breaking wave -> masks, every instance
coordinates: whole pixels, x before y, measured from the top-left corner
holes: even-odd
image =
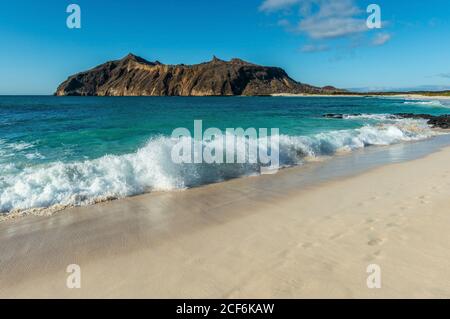
[[[177,140],[163,136],[150,139],[147,144],[134,153],[122,155],[109,155],[96,159],[69,163],[57,162],[22,168],[16,167],[14,163],[0,164],[0,213],[58,206],[71,206],[91,204],[103,200],[118,198],[154,191],[166,191],[186,188],[225,180],[242,176],[256,175],[260,173],[261,164],[175,164],[171,158],[171,151]],[[435,134],[423,120],[397,119],[387,115],[360,115],[359,117],[371,117],[381,121],[357,129],[326,132],[310,136],[299,136],[279,135],[279,143],[280,167],[297,165],[324,156],[330,156],[339,152],[345,152],[373,145],[386,145],[429,138]],[[210,141],[203,144],[216,143],[218,141]],[[236,152],[246,152],[244,148]],[[19,148],[27,147],[22,144]]]
[[[374,120],[378,121],[393,120],[405,120],[393,114],[345,114],[341,117],[344,119],[350,120],[354,119],[361,120]]]
[[[408,105],[428,106],[433,107],[442,107],[446,108],[450,107],[449,105],[444,105],[441,101],[437,100],[433,100],[425,101],[413,100],[415,101],[404,101],[403,104]]]

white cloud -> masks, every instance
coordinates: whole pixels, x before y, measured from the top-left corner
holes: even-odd
[[[274,11],[294,7],[298,7],[299,16],[298,17],[299,21],[292,30],[304,33],[314,39],[322,39],[344,37],[349,35],[368,31],[365,18],[360,17],[362,10],[355,5],[354,0],[265,0],[259,9],[266,11]]]
[[[299,30],[308,34],[311,38],[316,39],[322,39],[344,37],[353,34],[368,31],[364,20],[357,19],[349,17],[338,17],[322,18],[315,16],[302,20],[299,24]]]
[[[327,51],[331,48],[327,45],[323,44],[306,44],[308,45],[304,45],[300,50],[300,51],[305,53],[322,52]]]
[[[378,33],[374,39],[373,38],[372,44],[376,46],[380,46],[385,44],[386,43],[391,39],[391,35],[387,33]]]
[[[448,73],[444,73],[438,74],[439,77],[448,78],[450,78],[450,72]]]
[[[290,27],[290,23],[289,20],[286,19],[282,19],[278,21],[277,25],[279,26],[286,27]]]
[[[302,0],[265,0],[262,4],[259,9],[262,11],[266,11],[270,12],[271,11],[275,11],[281,9],[286,8],[299,3]]]

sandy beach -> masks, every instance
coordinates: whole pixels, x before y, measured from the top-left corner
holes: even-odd
[[[450,183],[450,147],[427,156],[411,161],[382,166],[360,174],[298,189],[292,186],[293,178],[301,169],[284,170],[277,175],[239,179],[180,192],[149,194],[91,206],[75,208],[47,217],[32,216],[16,220],[9,220],[0,224],[0,298],[30,297],[35,298],[114,298],[335,298],[450,298],[450,209],[449,205]],[[67,289],[66,266],[77,263],[81,268],[81,289]],[[381,267],[382,289],[368,289],[366,267],[374,263]]]
[[[433,96],[418,94],[410,93],[412,94],[384,94],[386,95],[380,94],[369,94],[371,93],[363,94],[357,94],[359,95],[351,94],[338,94],[334,95],[318,94],[295,94],[284,93],[280,94],[273,94],[270,96],[277,97],[332,97],[334,98],[343,97],[347,98],[352,97],[359,98],[363,97],[384,98],[397,98],[402,99],[425,100],[449,100],[450,96],[446,95],[433,95]]]
[[[386,95],[382,97],[392,97],[406,99],[425,100],[450,100],[450,96],[446,95],[439,96],[439,95],[430,96],[426,95],[418,94],[401,94],[397,95]]]

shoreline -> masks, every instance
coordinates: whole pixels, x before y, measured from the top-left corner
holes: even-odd
[[[410,94],[372,94],[368,93],[356,94],[338,94],[334,95],[318,94],[296,94],[282,93],[280,94],[273,94],[269,96],[276,97],[334,97],[344,97],[348,98],[351,97],[360,98],[364,97],[379,98],[391,98],[414,99],[418,99],[439,100],[450,100],[450,96],[438,96],[440,95],[432,96],[412,93]]]
[[[438,96],[440,95],[433,96],[417,94],[400,94],[398,95],[383,95],[383,97],[392,97],[410,99],[415,99],[436,100],[434,99],[443,100],[450,100],[450,96]]]
[[[168,193],[175,193],[205,187],[216,184],[221,184],[240,179],[260,178],[265,175],[244,175],[222,181],[204,184],[183,189],[176,189],[168,191],[152,191],[123,197],[113,198],[97,198],[91,203],[80,205],[65,205],[59,204],[48,207],[41,207],[22,210],[14,210],[7,213],[0,214],[0,224],[9,221],[14,221],[33,216],[37,217],[52,216],[56,214],[63,213],[71,209],[86,207],[90,207],[104,203],[119,201],[138,196],[147,195],[154,195]],[[359,153],[368,153],[381,151],[385,148],[394,148],[413,143],[425,143],[441,135],[448,135],[449,139],[448,143],[450,146],[450,131],[443,129],[435,128],[434,131],[439,134],[421,140],[411,141],[404,141],[399,143],[387,145],[377,145],[363,148],[341,153],[338,152],[331,156],[323,156],[310,160],[298,165],[280,168],[276,175],[287,170],[303,170],[307,172],[313,168],[318,164],[335,160],[340,159],[344,160]],[[337,176],[324,176],[321,177],[322,182],[332,180]],[[345,169],[341,177],[352,176],[354,173]],[[317,183],[310,180],[311,185]],[[390,164],[390,162],[386,162],[382,164]],[[268,174],[268,176],[274,176],[274,174]],[[302,187],[307,185],[296,185]]]
[[[209,98],[222,97],[226,98],[231,97],[331,97],[335,98],[344,97],[349,98],[353,97],[358,98],[366,97],[377,98],[400,98],[409,99],[450,100],[450,95],[426,95],[413,93],[407,94],[373,94],[369,93],[347,94],[315,94],[303,93],[299,94],[283,93],[274,93],[276,94],[264,95],[216,95],[208,96],[210,95],[198,96],[152,96],[148,95],[124,96],[73,96],[69,95],[63,96],[56,96],[53,94],[31,95],[23,94],[25,95],[0,95],[0,97],[53,97],[57,98],[64,97],[92,97],[107,98],[111,97],[116,98],[142,97],[155,98],[180,98],[178,97],[186,98],[193,97],[191,98],[205,97]]]
[[[29,217],[0,224],[1,256],[0,267],[1,297],[8,298],[20,297],[99,298],[119,297],[156,298],[281,298],[322,297],[329,298],[352,297],[366,298],[407,297],[450,297],[450,283],[443,280],[449,265],[450,239],[446,227],[450,218],[446,195],[450,192],[450,171],[447,164],[450,146],[439,151],[410,161],[378,166],[355,175],[340,177],[298,189],[296,183],[306,175],[296,175],[302,168],[281,171],[278,176],[249,177],[173,193],[146,194],[91,206],[73,208],[49,217]],[[373,263],[381,264],[383,272],[383,289],[366,288],[366,266]],[[82,271],[82,289],[67,289],[65,285],[67,264],[80,264]],[[399,157],[398,150],[385,150],[394,157]]]

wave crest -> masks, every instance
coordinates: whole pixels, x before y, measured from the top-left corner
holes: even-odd
[[[147,144],[134,153],[123,155],[108,155],[97,159],[71,163],[56,162],[39,166],[29,167],[20,170],[11,163],[0,165],[0,212],[6,212],[39,208],[48,208],[56,205],[67,206],[85,205],[107,199],[124,197],[154,191],[165,191],[186,188],[221,181],[232,178],[259,174],[262,165],[255,164],[174,164],[171,158],[171,149],[177,141],[168,137],[160,136],[149,140]],[[279,144],[280,166],[299,165],[306,161],[324,156],[329,156],[341,151],[350,151],[372,145],[386,145],[429,138],[435,134],[423,120],[391,119],[390,123],[379,123],[352,130],[331,131],[310,136],[297,136],[279,135]]]
[[[412,105],[425,106],[446,108],[450,107],[448,105],[444,105],[441,101],[437,100],[429,100],[425,101],[419,100],[415,100],[411,101],[407,101],[403,102],[403,104],[408,105]]]

